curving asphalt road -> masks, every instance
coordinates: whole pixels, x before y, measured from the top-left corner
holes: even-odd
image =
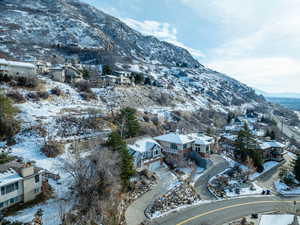
[[[218,155],[213,155],[213,165],[204,173],[196,183],[195,188],[203,199],[208,201],[205,203],[198,206],[193,206],[167,215],[153,220],[151,224],[156,225],[223,225],[223,224],[249,215],[253,213],[259,213],[275,211],[292,212],[295,210],[294,201],[297,200],[298,207],[296,208],[300,210],[300,197],[291,198],[287,198],[279,196],[251,196],[225,200],[209,200],[207,199],[214,199],[214,196],[208,191],[207,186],[208,180],[213,176],[223,171],[230,166],[228,162]]]
[[[294,204],[294,200],[297,200],[296,208],[299,209],[300,207],[300,198],[282,198],[278,196],[266,196],[264,197],[249,197],[218,201],[213,201],[213,202],[200,205],[181,210],[175,213],[171,213],[164,217],[158,218],[152,221],[152,225],[222,225],[233,220],[255,213],[269,212],[274,211],[293,212],[295,208]]]
[[[223,158],[219,155],[212,155],[211,158],[212,164],[197,181],[195,184],[195,188],[197,192],[198,192],[202,199],[203,200],[205,200],[216,199],[214,195],[211,194],[208,190],[207,185],[210,178],[220,173],[229,167],[229,163]]]

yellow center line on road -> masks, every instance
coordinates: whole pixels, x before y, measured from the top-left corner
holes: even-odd
[[[273,201],[261,201],[251,202],[239,204],[228,206],[221,208],[216,209],[200,214],[185,220],[175,225],[182,225],[187,224],[187,223],[204,216],[217,212],[232,208],[248,205],[262,204],[267,203],[294,203],[295,201],[286,201],[275,200]],[[299,202],[300,201],[296,201],[297,202]]]

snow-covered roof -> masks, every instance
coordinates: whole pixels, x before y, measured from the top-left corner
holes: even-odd
[[[160,146],[155,140],[149,137],[145,137],[147,138],[140,139],[136,141],[133,145],[128,145],[128,148],[134,151],[142,153],[150,150],[156,145]]]
[[[229,140],[234,141],[236,140],[238,136],[237,135],[225,134],[221,136]]]
[[[3,64],[9,66],[15,66],[19,67],[30,68],[34,69],[35,67],[35,65],[31,63],[20,62],[12,61],[8,61],[4,59],[0,58],[0,64]]]
[[[285,146],[285,145],[279,142],[275,141],[266,141],[268,142],[263,142],[259,145],[261,149],[276,148],[284,148]]]
[[[191,135],[186,135],[175,133],[169,133],[164,135],[163,135],[153,138],[156,140],[170,143],[179,144],[186,144],[194,141],[194,137],[190,136]]]
[[[23,179],[22,178],[16,171],[14,171],[16,170],[10,169],[4,172],[0,173],[0,186],[6,185],[12,183],[16,182]]]
[[[202,145],[208,145],[212,143],[214,139],[211,137],[204,135],[201,135],[197,136],[195,140],[195,144]]]
[[[294,219],[294,215],[288,214],[279,214],[275,215],[262,215],[259,225],[288,225],[292,224]],[[300,217],[298,216],[297,218],[299,222]]]

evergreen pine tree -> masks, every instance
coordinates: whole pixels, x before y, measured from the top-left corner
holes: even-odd
[[[88,80],[90,78],[90,74],[88,70],[87,69],[83,69],[82,74],[83,74],[83,78],[86,80]]]
[[[271,140],[275,140],[276,139],[276,135],[273,129],[272,132],[271,130],[269,137],[270,135]]]
[[[128,138],[137,136],[140,130],[139,122],[138,121],[136,117],[136,110],[132,108],[128,107],[122,109],[118,119],[119,121],[120,126],[118,127],[120,128],[121,136],[124,137]]]
[[[104,65],[103,68],[103,73],[104,75],[108,75],[112,74],[112,70],[110,66],[108,65]]]
[[[129,154],[126,143],[121,137],[119,133],[117,131],[113,131],[109,136],[108,140],[105,144],[112,149],[112,150],[117,151],[120,153],[121,159],[121,166],[120,164],[121,171],[121,175],[120,175],[122,182],[122,184],[124,191],[127,191],[129,187],[129,183],[130,179],[135,173],[133,162],[133,157]]]

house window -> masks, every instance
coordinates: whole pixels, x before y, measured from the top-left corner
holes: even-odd
[[[4,207],[4,203],[2,201],[0,204],[0,208],[3,208]]]
[[[172,142],[170,146],[171,148],[172,149],[177,150],[177,145],[173,143]]]
[[[15,190],[18,190],[19,188],[19,183],[17,182],[13,185],[15,186]]]
[[[37,175],[35,177],[35,183],[38,183],[40,181],[40,177],[41,176]]]
[[[183,149],[186,149],[187,148],[187,144],[184,144],[183,147]]]
[[[1,195],[5,195],[5,187],[1,187]]]

